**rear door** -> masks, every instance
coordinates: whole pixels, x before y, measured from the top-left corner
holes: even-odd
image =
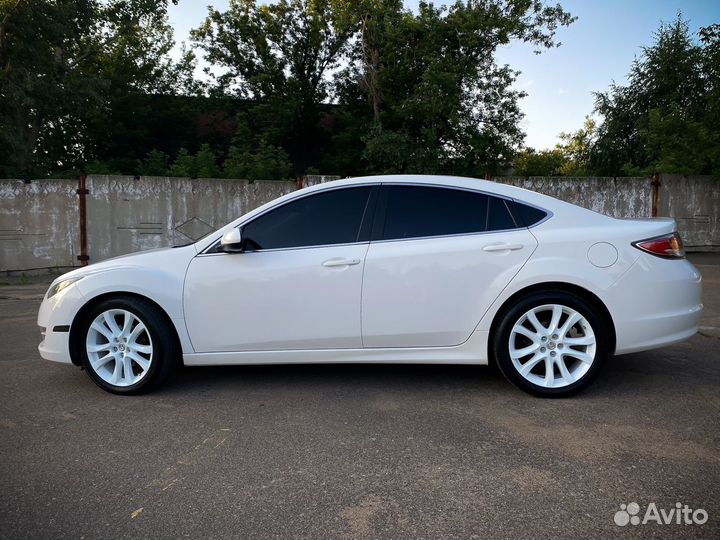
[[[475,191],[441,186],[399,184],[382,186],[372,240],[366,257],[362,294],[362,334],[364,347],[419,347],[459,345],[468,339],[485,312],[530,256],[537,245],[535,238],[525,227],[515,223],[505,199]]]

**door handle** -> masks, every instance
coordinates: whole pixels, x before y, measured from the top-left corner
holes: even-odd
[[[523,245],[521,244],[497,243],[499,244],[492,244],[484,246],[482,249],[487,252],[491,252],[510,251],[519,250],[523,248]]]
[[[349,266],[356,265],[360,263],[360,259],[353,259],[337,258],[333,258],[335,259],[330,259],[323,262],[322,265],[325,267],[330,267]]]

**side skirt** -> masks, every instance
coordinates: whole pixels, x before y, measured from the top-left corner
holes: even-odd
[[[340,349],[224,352],[198,353],[184,354],[183,358],[185,366],[236,365],[289,364],[356,363],[421,364],[465,364],[488,365],[488,331],[475,331],[465,343],[451,347]]]

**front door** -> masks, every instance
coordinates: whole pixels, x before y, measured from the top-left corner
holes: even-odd
[[[362,224],[374,186],[338,188],[311,194],[291,201],[260,215],[242,226],[241,234],[248,249],[242,253],[207,253],[195,257],[189,267],[185,282],[184,307],[188,330],[195,352],[216,352],[345,348],[361,348],[360,309],[362,275],[368,244]]]

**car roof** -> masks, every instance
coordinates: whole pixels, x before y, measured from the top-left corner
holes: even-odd
[[[325,182],[311,186],[312,188],[321,186],[325,187],[349,185],[370,184],[382,183],[385,184],[424,184],[467,188],[477,190],[504,194],[505,188],[509,188],[509,191],[528,191],[513,187],[491,181],[465,177],[437,175],[421,175],[399,174],[397,175],[379,175],[359,177],[351,177],[344,179]],[[500,189],[496,189],[499,185]]]
[[[543,223],[548,224],[551,220],[556,227],[574,226],[580,218],[586,222],[605,223],[611,219],[606,216],[543,194],[506,184],[485,180],[464,177],[437,175],[416,175],[382,175],[350,178],[319,183],[286,194],[246,213],[196,243],[196,249],[202,250],[213,244],[225,232],[236,226],[273,207],[312,193],[340,187],[374,184],[399,184],[416,185],[421,184],[462,188],[505,197],[530,204],[551,212],[555,218]]]
[[[383,184],[424,184],[469,189],[498,195],[539,206],[553,211],[558,202],[562,206],[567,205],[577,208],[576,206],[539,193],[518,187],[493,181],[466,177],[438,175],[409,175],[381,175],[350,178],[325,182],[305,188],[305,192],[344,186],[382,183]]]

